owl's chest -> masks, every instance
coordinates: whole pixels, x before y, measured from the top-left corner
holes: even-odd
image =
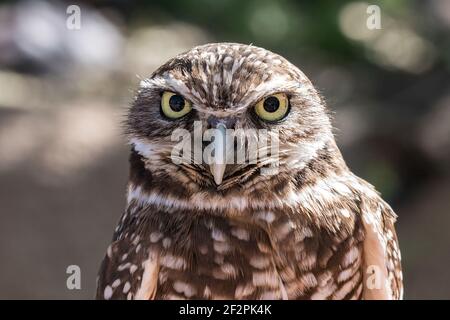
[[[157,295],[157,299],[183,298],[196,299],[258,299],[333,298],[338,298],[339,289],[348,282],[346,291],[341,293],[341,298],[356,297],[360,294],[361,270],[361,234],[356,227],[353,235],[333,234],[305,224],[299,224],[287,218],[275,219],[272,212],[260,212],[262,223],[258,224],[241,222],[219,218],[206,218],[197,220],[181,231],[172,239],[161,239],[158,245],[161,256]]]

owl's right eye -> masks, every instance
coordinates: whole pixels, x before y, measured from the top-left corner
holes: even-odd
[[[189,113],[192,109],[192,104],[182,96],[173,92],[166,91],[162,93],[161,104],[161,110],[163,114],[167,117],[171,119],[177,119],[182,117]]]

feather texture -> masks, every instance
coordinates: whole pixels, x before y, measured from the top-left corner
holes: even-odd
[[[352,174],[345,164],[334,140],[330,119],[323,100],[303,73],[283,58],[264,49],[236,44],[211,44],[192,49],[168,62],[142,83],[132,107],[126,124],[131,143],[130,176],[127,192],[127,207],[117,227],[100,269],[97,296],[102,299],[401,299],[403,290],[399,248],[394,228],[396,216],[371,185]],[[205,121],[209,115],[236,117],[236,128],[268,128],[269,124],[256,121],[248,111],[260,98],[275,92],[285,92],[290,98],[290,112],[285,120],[275,125],[280,133],[280,155],[277,175],[260,174],[270,163],[267,158],[253,164],[227,166],[222,184],[216,185],[205,164],[186,163],[174,164],[169,155],[173,146],[169,136],[177,126],[192,132],[192,121]],[[176,91],[192,102],[194,113],[178,121],[167,122],[159,113],[160,93],[165,90]]]

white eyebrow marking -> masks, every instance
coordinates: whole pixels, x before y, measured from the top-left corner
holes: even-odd
[[[281,75],[273,78],[267,81],[259,83],[256,87],[250,87],[246,94],[238,101],[239,105],[247,107],[251,104],[255,103],[261,99],[265,96],[276,92],[291,91],[295,91],[301,94],[301,91],[306,91],[307,87],[303,86],[299,81],[293,80],[288,79],[286,75]]]
[[[243,97],[234,101],[228,101],[226,106],[216,106],[210,107],[208,101],[194,88],[189,88],[184,81],[176,78],[171,73],[166,74],[143,80],[140,83],[140,88],[150,89],[155,88],[173,91],[182,95],[191,101],[195,110],[208,114],[219,116],[227,116],[242,113],[258,101],[268,95],[279,92],[293,91],[297,94],[306,96],[310,86],[305,86],[300,82],[296,80],[292,80],[285,75],[276,76],[270,80],[260,83],[254,87],[250,87]],[[220,79],[216,79],[213,89],[221,85],[230,86],[232,83],[221,83]],[[227,107],[226,110],[219,110],[215,107]]]
[[[146,79],[140,82],[140,88],[150,89],[154,88],[155,89],[157,88],[176,92],[182,95],[186,98],[190,100],[195,105],[202,104],[206,104],[205,100],[195,89],[191,89],[186,86],[185,82],[181,80],[176,78],[170,73],[165,73],[164,75]]]

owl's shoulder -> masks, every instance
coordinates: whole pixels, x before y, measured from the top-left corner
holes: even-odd
[[[97,287],[96,298],[108,300],[111,299],[136,299],[142,295],[146,297],[153,292],[150,288],[142,288],[142,280],[146,277],[148,277],[148,273],[157,268],[157,256],[150,251],[142,240],[141,222],[146,216],[139,214],[140,208],[137,204],[133,202],[127,208],[120,219],[119,223],[115,230],[112,243],[108,247],[100,268],[97,280]]]
[[[403,279],[401,263],[401,256],[396,233],[394,225],[397,220],[397,216],[388,203],[383,200],[381,196],[372,185],[359,178],[355,178],[360,186],[360,212],[361,220],[364,230],[364,242],[363,246],[364,260],[364,283],[365,281],[364,296],[365,299],[401,299],[403,296]]]

